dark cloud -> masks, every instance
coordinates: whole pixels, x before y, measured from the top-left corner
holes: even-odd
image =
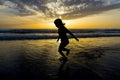
[[[9,8],[13,8],[18,11],[16,14],[16,15],[25,16],[32,15],[36,15],[37,13],[41,13],[45,15],[46,17],[53,18],[60,16],[62,16],[62,18],[69,19],[82,17],[94,14],[101,13],[101,12],[110,10],[120,8],[120,1],[113,2],[115,1],[113,0],[0,0],[0,5],[5,5],[5,2],[8,1],[14,4],[16,4],[16,7],[14,7],[7,5]]]
[[[85,3],[86,4],[91,4],[96,5],[100,3],[102,3],[102,1],[100,0],[66,0],[64,1],[65,5],[69,6],[73,5],[77,5]]]
[[[99,6],[92,6],[94,7],[90,6],[92,7],[89,6],[88,8],[80,10],[79,9],[75,9],[73,12],[61,15],[63,16],[63,18],[67,19],[71,19],[76,18],[83,17],[95,14],[97,14],[110,10],[115,9],[119,9],[120,7],[120,3],[117,4],[115,4],[106,6],[102,6],[98,7]]]
[[[4,4],[3,3],[3,0],[0,0],[0,5]]]

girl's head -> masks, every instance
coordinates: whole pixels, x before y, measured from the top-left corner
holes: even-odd
[[[55,24],[57,28],[59,28],[65,25],[62,21],[61,19],[57,19],[54,21],[54,25]]]

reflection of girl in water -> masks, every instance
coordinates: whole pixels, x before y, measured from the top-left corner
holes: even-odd
[[[68,55],[70,51],[69,49],[65,48],[67,44],[68,46],[69,42],[67,35],[65,34],[68,33],[74,37],[78,42],[79,40],[67,29],[66,29],[64,25],[66,24],[63,24],[62,20],[60,19],[56,19],[54,22],[54,23],[58,29],[58,32],[59,36],[57,40],[58,42],[60,38],[61,40],[61,41],[58,51],[62,56],[64,60],[67,60],[67,58],[63,53],[62,51],[66,51],[67,52],[66,55]]]

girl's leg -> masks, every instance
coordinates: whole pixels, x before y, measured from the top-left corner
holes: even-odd
[[[65,48],[69,43],[69,41],[66,41],[63,45],[63,49],[61,50],[66,51],[67,51],[66,54],[67,55],[69,55],[70,51],[69,49]]]
[[[66,54],[67,55],[69,55],[70,51],[70,49],[64,48],[63,47],[63,51],[67,51]]]
[[[66,59],[67,59],[67,58],[62,51],[63,51],[64,47],[64,44],[62,42],[59,47],[58,51],[61,55],[62,56]]]
[[[60,50],[58,51],[61,55],[62,56],[65,58],[67,58],[62,51],[63,50]]]

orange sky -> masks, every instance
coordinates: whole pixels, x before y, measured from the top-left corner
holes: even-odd
[[[62,21],[66,23],[66,27],[69,28],[74,29],[78,28],[76,29],[81,29],[82,27],[82,29],[86,28],[84,29],[89,28],[120,28],[120,24],[119,20],[120,22],[120,16],[119,18],[120,11],[118,10],[113,10],[109,11],[99,14],[89,16],[81,18],[68,20],[64,20]],[[54,22],[54,19],[53,19],[46,21],[42,20],[44,21],[40,21],[40,19],[36,18],[37,19],[32,19],[36,17],[32,17],[31,21],[30,19],[29,21],[29,17],[27,21],[26,18],[22,18],[24,22],[25,21],[27,22],[18,26],[22,27],[20,28],[30,28],[45,29],[56,29],[56,28],[53,22]]]

